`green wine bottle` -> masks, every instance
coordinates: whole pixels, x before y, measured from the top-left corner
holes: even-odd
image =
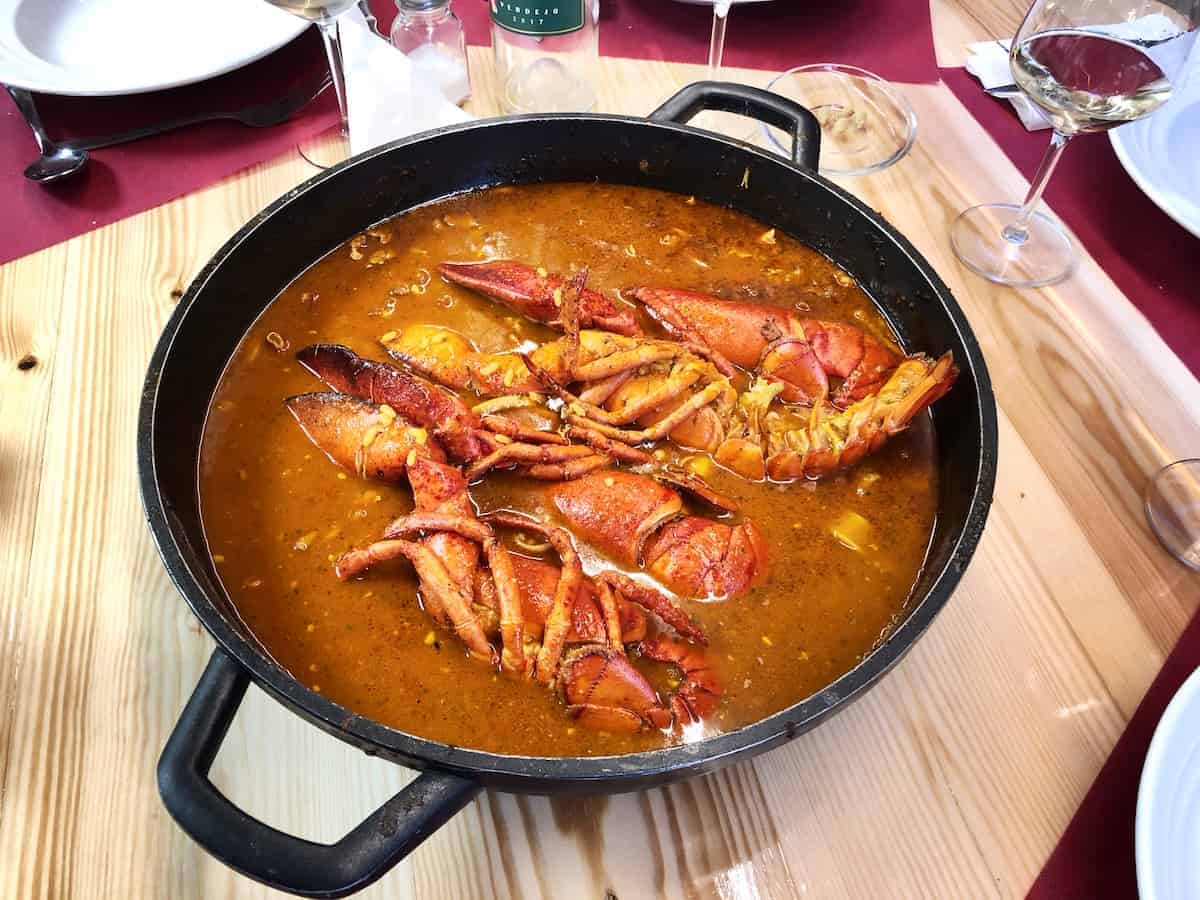
[[[598,50],[598,0],[489,0],[494,58],[504,106],[509,112],[547,112],[588,111],[595,106]]]

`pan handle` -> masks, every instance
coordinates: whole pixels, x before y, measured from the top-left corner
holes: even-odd
[[[478,783],[447,773],[424,772],[333,845],[318,844],[280,832],[246,814],[224,797],[208,779],[208,773],[249,683],[249,676],[239,663],[218,647],[211,658],[162,753],[157,771],[160,796],[175,821],[204,849],[237,871],[275,888],[308,897],[335,898],[348,895],[381,877],[469,802],[481,788]]]
[[[792,136],[792,161],[810,171],[817,171],[820,146],[820,129],[818,121],[810,111],[791,100],[766,90],[739,84],[709,81],[700,81],[684,87],[648,116],[650,120],[683,124],[705,109],[729,112],[757,119],[788,131]]]

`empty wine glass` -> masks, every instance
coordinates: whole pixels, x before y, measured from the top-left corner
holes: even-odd
[[[302,157],[318,168],[326,168],[344,159],[348,152],[348,120],[345,77],[337,18],[356,4],[356,0],[265,0],[270,4],[317,25],[324,43],[340,113],[340,143],[331,147],[327,144],[300,149]]]
[[[876,173],[897,162],[909,152],[916,139],[917,119],[915,112],[902,93],[878,75],[852,65],[831,63],[816,63],[796,67],[776,76],[767,86],[768,90],[793,100],[813,112],[821,129],[820,173],[827,175],[846,176]],[[762,124],[761,131],[769,145],[782,155],[790,155],[790,136],[768,124]]]
[[[1050,143],[1023,203],[991,203],[972,207],[961,214],[951,226],[951,241],[957,257],[976,273],[1000,284],[1031,287],[1053,284],[1070,275],[1078,257],[1066,230],[1035,208],[1069,140],[1079,133],[1100,132],[1149,115],[1171,97],[1172,84],[1180,75],[1200,25],[1200,0],[1035,0],[1011,44],[1010,66],[1016,85],[1048,115],[1054,128]]]

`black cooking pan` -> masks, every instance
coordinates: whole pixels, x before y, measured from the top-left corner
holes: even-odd
[[[770,749],[798,735],[857,697],[900,659],[947,601],[977,545],[992,496],[997,447],[995,402],[979,347],[950,291],[909,243],[864,204],[816,174],[819,132],[811,113],[776,95],[741,86],[702,82],[685,88],[646,120],[606,115],[518,116],[444,128],[375,150],[319,175],[281,198],[244,226],[196,277],[167,325],[149,365],[139,421],[138,452],[142,495],[153,536],[174,583],[219,645],[168,741],[157,770],[161,795],[172,816],[200,844],[231,867],[272,886],[313,897],[342,897],[378,878],[486,787],[523,792],[618,792],[645,788],[696,775]],[[951,349],[962,374],[952,392],[933,407],[939,463],[939,509],[928,561],[915,587],[908,617],[863,663],[814,696],[751,726],[688,746],[607,758],[542,758],[507,756],[448,746],[400,732],[363,718],[313,692],[274,662],[250,634],[230,604],[205,547],[197,491],[198,454],[207,406],[227,361],[253,320],[298,273],[347,239],[375,223],[447,195],[496,185],[581,180],[641,185],[683,193],[738,210],[812,245],[854,276],[880,307],[906,346],[937,354]],[[334,845],[318,845],[274,830],[239,810],[210,784],[206,774],[251,680],[305,719],[368,753],[422,770],[423,774]],[[742,143],[682,125],[703,108],[739,112],[790,130],[794,139],[792,163]]]

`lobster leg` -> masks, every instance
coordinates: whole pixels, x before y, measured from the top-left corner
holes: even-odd
[[[473,464],[466,472],[467,481],[474,481],[492,468],[515,462],[520,463],[546,465],[568,463],[575,460],[596,455],[590,447],[575,445],[535,445],[519,443],[500,444],[490,453]]]
[[[596,420],[608,425],[623,426],[651,413],[679,397],[705,377],[707,364],[693,357],[675,360],[669,372],[664,376],[654,379],[655,383],[636,397],[626,393],[628,400],[612,413],[599,407],[590,407],[589,412]]]
[[[623,443],[612,440],[584,425],[574,424],[568,426],[566,430],[568,436],[584,442],[598,452],[622,461],[638,464],[650,463],[653,458],[648,453]]]
[[[501,665],[505,670],[521,672],[526,669],[523,657],[524,637],[524,623],[520,594],[514,569],[507,551],[501,546],[488,526],[472,516],[440,513],[416,513],[393,522],[384,533],[385,542],[422,532],[437,532],[443,535],[452,534],[482,545],[491,574],[498,601],[502,642]]]
[[[669,598],[658,591],[640,584],[624,574],[610,570],[600,574],[596,579],[597,585],[610,586],[630,601],[653,613],[682,636],[701,644],[707,644],[707,639],[702,629],[692,621],[684,611]]]
[[[641,429],[626,429],[594,421],[593,411],[580,402],[571,404],[571,409],[563,415],[570,424],[584,424],[608,438],[632,445],[657,441],[669,436],[675,428],[686,422],[705,407],[719,400],[727,388],[727,384],[715,381],[694,394],[668,414],[653,424]]]
[[[596,582],[601,609],[603,614],[608,645],[614,652],[624,654],[624,647],[618,607],[613,590],[607,581],[602,579],[597,579]]]
[[[572,609],[580,586],[584,580],[583,570],[569,536],[564,531],[527,518],[509,513],[498,512],[488,516],[489,521],[543,535],[559,555],[562,563],[562,570],[556,590],[553,605],[546,620],[541,649],[535,662],[534,679],[544,685],[550,684],[557,672],[567,634],[571,626]]]
[[[472,597],[464,592],[434,551],[424,543],[394,538],[378,542],[364,549],[347,551],[335,563],[335,572],[340,579],[346,580],[362,573],[371,566],[383,561],[403,556],[411,562],[418,575],[424,592],[426,609],[436,620],[450,627],[467,647],[472,656],[490,664],[495,664],[497,660],[495,650],[488,641],[471,607]]]
[[[527,443],[567,445],[569,441],[557,433],[523,426],[513,420],[497,415],[483,415],[480,421],[489,432],[510,438],[514,440]]]

